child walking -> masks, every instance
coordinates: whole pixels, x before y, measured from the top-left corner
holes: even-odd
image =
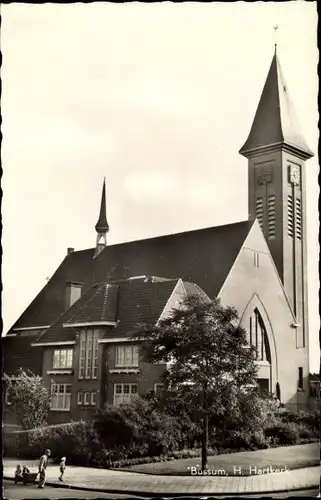
[[[15,484],[17,484],[17,482],[22,480],[22,469],[21,465],[17,465],[17,467],[15,473]]]
[[[60,472],[60,474],[59,481],[63,482],[63,477],[66,467],[66,457],[62,457],[61,460],[59,468]]]

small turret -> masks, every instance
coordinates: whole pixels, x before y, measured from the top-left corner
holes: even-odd
[[[104,179],[102,193],[100,211],[98,220],[96,226],[95,224],[95,229],[97,233],[95,257],[106,247],[107,243],[107,234],[109,231],[109,226],[107,221],[106,212],[106,192],[105,177]]]

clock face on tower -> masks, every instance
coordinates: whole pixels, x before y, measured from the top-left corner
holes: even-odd
[[[300,182],[300,168],[297,166],[291,166],[290,169],[289,173],[290,181],[293,184],[298,185]]]

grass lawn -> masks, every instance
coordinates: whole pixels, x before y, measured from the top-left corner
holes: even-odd
[[[240,467],[242,475],[249,475],[253,474],[253,468],[262,469],[270,467],[281,469],[286,467],[290,470],[320,465],[320,443],[308,443],[310,444],[273,448],[268,449],[212,456],[208,458],[208,469],[216,471],[216,475],[223,475],[236,476],[240,475]],[[195,467],[201,464],[200,458],[189,458],[151,464],[144,464],[128,467],[123,470],[148,474],[167,475],[191,475],[190,467]]]

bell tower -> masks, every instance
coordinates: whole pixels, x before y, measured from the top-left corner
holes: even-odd
[[[295,327],[297,348],[307,347],[308,337],[307,282],[306,201],[306,161],[314,155],[306,144],[301,132],[281,69],[276,48],[248,138],[239,153],[248,159],[248,168],[249,218],[257,218],[264,234],[289,301],[296,319]]]

